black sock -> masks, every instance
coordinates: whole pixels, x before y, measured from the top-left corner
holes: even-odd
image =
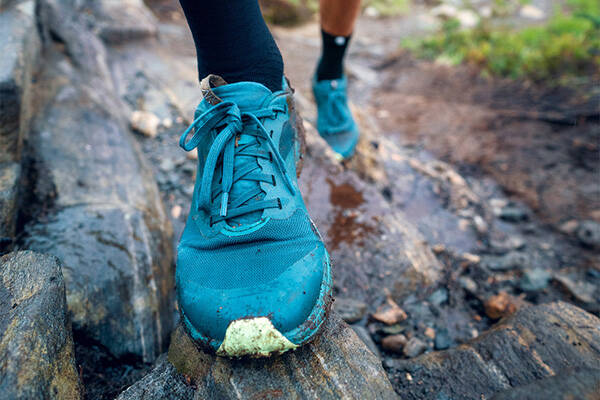
[[[330,80],[342,78],[343,73],[343,60],[351,35],[347,36],[334,36],[321,29],[322,37],[322,55],[317,70],[317,80]]]
[[[274,92],[282,88],[283,60],[278,48],[262,16],[257,0],[179,0],[193,35],[197,52],[199,80],[210,74],[216,74],[222,77],[229,83],[244,81],[251,81],[261,83]]]

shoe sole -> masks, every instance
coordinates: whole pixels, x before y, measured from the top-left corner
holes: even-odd
[[[282,354],[290,350],[294,350],[312,341],[318,336],[330,310],[332,302],[332,286],[331,265],[329,256],[326,252],[326,265],[321,288],[317,302],[305,322],[293,330],[288,332],[282,333],[274,327],[271,321],[266,317],[241,318],[230,322],[225,334],[225,338],[216,351],[214,347],[209,344],[211,340],[200,334],[187,318],[181,308],[180,312],[184,328],[199,350],[227,358],[263,358]],[[287,338],[299,337],[298,345]]]

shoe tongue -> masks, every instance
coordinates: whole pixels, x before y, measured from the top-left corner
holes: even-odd
[[[212,104],[217,104],[222,101],[230,101],[234,103],[239,107],[241,111],[251,111],[259,109],[265,101],[272,93],[269,89],[259,83],[249,82],[240,82],[231,84],[227,84],[222,78],[213,76],[206,79],[206,85],[203,80],[202,91],[205,100]],[[247,193],[255,190],[260,187],[259,182],[242,179],[234,183],[229,196],[230,200],[234,200]],[[244,215],[226,220],[231,225],[250,224],[258,221],[262,215],[262,211],[256,211]],[[255,163],[257,162],[255,157],[239,155],[235,157],[234,166],[234,171],[239,169],[248,162]],[[237,147],[253,143],[258,141],[255,136],[241,134],[237,139]],[[251,199],[247,203],[259,200],[260,199]],[[263,195],[258,196],[262,199]]]

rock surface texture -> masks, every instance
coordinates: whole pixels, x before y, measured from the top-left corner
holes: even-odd
[[[8,399],[79,399],[82,393],[74,357],[72,336],[65,303],[65,288],[60,266],[56,257],[25,251],[16,253],[11,253],[0,258],[0,391],[2,397]]]
[[[84,59],[85,53],[69,53],[72,58],[48,48],[47,66],[36,84],[40,105],[26,146],[32,161],[28,176],[34,176],[31,201],[41,212],[32,216],[26,227],[23,247],[56,255],[63,261],[68,304],[75,330],[105,346],[115,356],[134,354],[151,363],[165,348],[165,343],[173,324],[173,263],[170,225],[163,208],[153,176],[131,137],[118,99],[112,91],[110,81],[104,82],[101,74],[108,69],[100,51],[92,61]],[[63,36],[71,49],[86,49],[86,45],[102,46],[76,19],[55,29],[58,22],[53,16],[60,4],[47,4],[47,27],[49,31]],[[64,9],[60,12],[69,17],[70,12]]]
[[[449,350],[431,353],[411,360],[393,362],[390,372],[397,391],[403,399],[472,399],[491,398],[496,393],[500,399],[523,399],[527,398],[552,399],[572,398],[591,399],[598,398],[600,363],[600,319],[574,306],[564,303],[553,303],[547,305],[533,306],[522,309],[473,341]],[[530,397],[542,392],[551,393],[550,387],[554,389],[549,397]]]
[[[38,58],[40,50],[40,39],[36,29],[34,11],[35,1],[15,1],[3,3],[0,12],[0,48],[2,52],[0,59],[0,253],[11,246],[14,239],[18,209],[21,175],[20,159],[23,139],[28,129],[31,106],[31,85],[32,75],[38,66]]]
[[[214,356],[198,351],[181,326],[174,331],[167,361],[162,358],[152,372],[121,395],[119,400],[148,399],[157,399],[171,390],[174,398],[190,398],[191,389],[183,382],[193,385],[194,399],[227,399],[231,398],[246,399],[270,398],[309,399],[392,399],[397,398],[378,359],[367,348],[350,328],[337,315],[332,314],[321,335],[314,342],[295,351],[269,359],[251,359],[231,360]]]

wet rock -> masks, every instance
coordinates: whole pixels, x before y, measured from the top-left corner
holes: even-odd
[[[364,302],[348,298],[340,297],[336,297],[333,304],[333,308],[340,316],[345,322],[349,323],[353,323],[358,321],[362,319],[365,314],[367,306]]]
[[[503,291],[498,294],[490,297],[485,303],[484,306],[486,314],[489,318],[498,319],[512,314],[522,307],[526,304],[522,299],[513,296]]]
[[[0,358],[2,362],[0,366],[0,392],[3,398],[18,399],[77,399],[83,397],[74,359],[72,336],[65,303],[65,288],[58,260],[54,257],[26,251],[6,255],[0,259]]]
[[[20,179],[20,173],[21,169],[19,164],[15,163],[9,163],[5,164],[0,164],[0,254],[11,244],[14,238],[18,204],[18,198]]]
[[[539,380],[567,373],[574,368],[600,369],[600,319],[572,305],[561,302],[529,307],[520,310],[474,340],[453,349],[431,353],[409,360],[397,360],[389,371],[398,393],[402,394],[403,399],[414,400],[426,398],[476,399],[489,398],[500,391],[532,384]],[[578,386],[565,386],[563,393],[578,394]],[[533,398],[516,396],[512,398]]]
[[[539,268],[534,268],[536,269],[525,270],[523,275],[519,283],[519,288],[524,291],[537,291],[545,289],[548,285],[550,280],[551,280],[552,276],[549,272],[543,269]]]
[[[589,247],[596,248],[600,248],[600,224],[597,222],[589,220],[582,222],[579,226],[576,232],[577,237],[582,244]]]
[[[380,358],[380,354],[379,350],[373,339],[368,329],[360,325],[351,325],[352,329],[360,340],[364,343],[371,352],[379,358]]]
[[[406,319],[407,315],[405,311],[401,308],[392,300],[388,299],[386,303],[378,308],[376,313],[371,316],[375,320],[383,323],[387,325],[393,325]]]
[[[32,175],[38,177],[32,189],[36,209],[44,210],[44,214],[36,215],[25,227],[24,247],[56,255],[63,261],[68,305],[74,328],[105,346],[117,357],[127,354],[139,355],[146,361],[153,361],[163,350],[173,323],[173,278],[171,238],[171,228],[149,167],[141,156],[126,126],[126,120],[119,107],[120,103],[109,87],[102,86],[98,75],[91,79],[92,70],[67,63],[62,54],[53,53],[49,50],[48,66],[38,82],[46,87],[47,97],[40,96],[40,104],[46,104],[44,111],[38,114],[33,124],[28,150],[34,162]]]
[[[381,304],[387,288],[395,300],[399,301],[416,290],[434,285],[439,281],[442,267],[421,235],[402,213],[394,210],[375,186],[368,184],[350,170],[342,168],[331,150],[311,126],[306,123],[306,153],[303,172],[299,183],[310,214],[324,238],[333,261],[336,287],[343,293],[347,292],[367,304]]]
[[[105,42],[119,44],[123,42],[133,40],[156,36],[158,32],[157,20],[151,11],[147,8],[142,0],[128,0],[115,2],[110,0],[103,0],[101,1],[93,0],[87,2],[94,5],[96,13],[98,34]]]
[[[162,121],[154,114],[150,112],[137,110],[132,113],[130,120],[130,124],[132,129],[148,137],[153,138],[157,136],[158,132],[158,128]]]
[[[600,392],[600,369],[584,368],[577,368],[572,371],[568,371],[552,376],[538,380],[526,385],[498,393],[492,398],[495,400],[539,400],[537,399],[552,400],[581,399],[597,399]]]
[[[174,332],[168,358],[178,372],[189,378],[192,383],[197,386],[195,398],[238,398],[247,399],[265,397],[275,397],[323,399],[352,398],[393,399],[398,398],[391,386],[378,358],[372,354],[351,329],[336,314],[332,314],[321,335],[313,342],[295,351],[286,353],[282,356],[265,359],[252,359],[232,360],[213,356],[198,351],[181,326]],[[133,386],[143,388],[143,381]],[[125,397],[131,399],[146,397]]]
[[[0,163],[19,160],[21,145],[24,136],[28,129],[28,123],[30,114],[31,92],[30,88],[32,76],[39,64],[37,60],[40,49],[40,42],[35,23],[35,0],[13,2],[0,12],[0,48],[2,52],[0,59]]]
[[[407,343],[407,339],[405,335],[399,334],[388,336],[382,339],[381,344],[382,348],[386,351],[394,353],[401,354],[404,347]]]
[[[423,341],[415,337],[411,337],[413,338],[409,339],[405,346],[404,345],[403,354],[407,357],[412,358],[417,356],[421,354],[427,350],[427,344]]]
[[[184,376],[177,373],[176,369],[167,359],[166,353],[157,359],[153,370],[118,396],[116,400],[160,400],[164,399],[179,400],[185,400],[192,399],[194,395],[194,389]]]
[[[562,274],[556,274],[553,279],[560,284],[565,291],[579,302],[590,304],[595,302],[594,295],[596,291],[596,285],[590,282],[580,281],[576,281],[572,280],[569,276]]]

